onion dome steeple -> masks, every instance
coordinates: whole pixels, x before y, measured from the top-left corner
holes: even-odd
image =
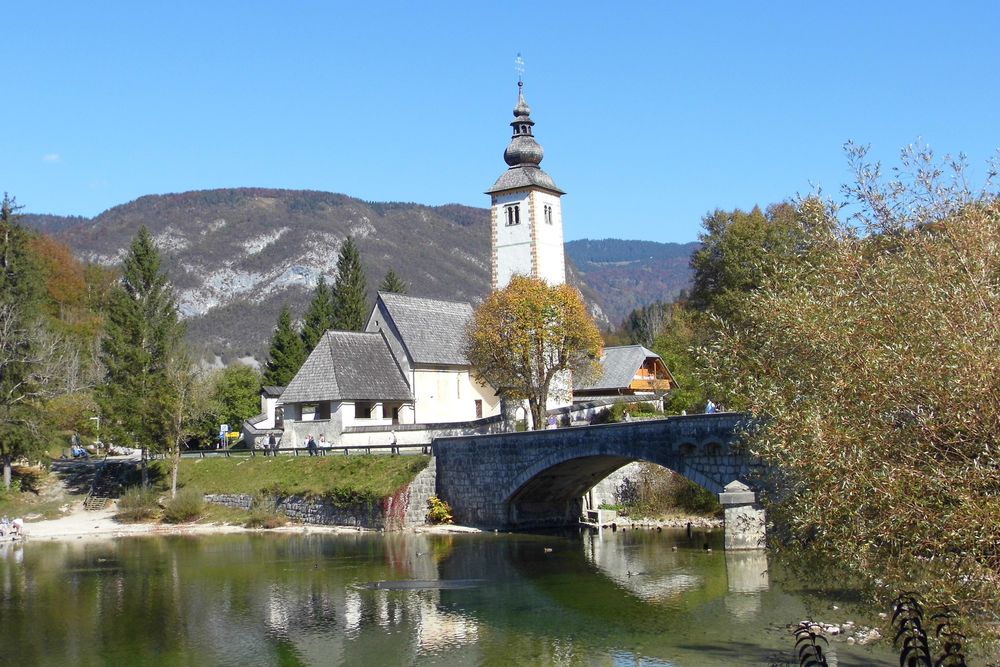
[[[511,167],[516,167],[524,164],[538,166],[543,158],[544,152],[533,136],[532,129],[534,122],[530,118],[530,109],[523,95],[523,81],[518,81],[519,94],[518,103],[513,112],[515,119],[511,124],[513,131],[511,142],[504,153],[504,160]]]
[[[534,122],[530,117],[531,110],[523,95],[523,81],[518,80],[518,101],[513,111],[514,119],[510,124],[513,130],[511,141],[504,152],[504,160],[509,168],[486,193],[489,194],[505,190],[534,186],[543,188],[558,194],[565,194],[555,184],[549,175],[540,169],[539,165],[543,158],[545,152],[533,135]]]

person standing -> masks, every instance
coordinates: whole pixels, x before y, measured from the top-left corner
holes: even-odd
[[[306,448],[310,456],[315,456],[315,452],[316,444],[315,440],[313,438],[312,434],[307,434]]]
[[[321,433],[318,444],[318,449],[317,453],[325,452],[328,446],[325,436],[325,434]]]
[[[265,457],[269,453],[272,455],[276,455],[277,442],[273,432],[269,434],[265,451]]]

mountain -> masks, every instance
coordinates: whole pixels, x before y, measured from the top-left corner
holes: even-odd
[[[681,291],[689,288],[694,274],[690,267],[690,257],[701,245],[696,242],[681,244],[611,239],[597,240],[584,239],[565,243],[566,254],[585,283],[601,296],[602,308],[614,324],[620,324],[631,311],[658,300],[667,301],[674,299]]]
[[[25,214],[25,222],[66,242],[81,260],[108,265],[119,264],[140,225],[147,226],[161,252],[164,268],[177,291],[180,311],[188,326],[190,340],[205,357],[226,362],[247,356],[263,360],[282,303],[301,315],[320,274],[333,284],[339,247],[349,234],[358,243],[371,295],[390,268],[408,282],[410,294],[478,303],[489,290],[489,210],[459,205],[427,206],[414,203],[367,202],[340,194],[313,191],[243,188],[145,196],[91,218]],[[646,267],[665,253],[655,242],[578,241],[567,244],[569,282],[581,288],[597,320],[605,326],[619,322],[638,303],[659,284],[669,284],[672,291],[682,288]],[[642,295],[628,294],[629,272],[641,276],[633,281],[642,287]],[[579,271],[573,265],[574,249],[581,248],[583,264]],[[640,255],[629,255],[630,244],[639,244]],[[648,300],[667,298],[666,291]]]

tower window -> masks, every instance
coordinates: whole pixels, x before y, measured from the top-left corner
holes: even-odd
[[[509,226],[520,224],[519,205],[509,205],[505,208],[506,212],[506,225]]]
[[[550,225],[553,223],[552,218],[552,206],[545,204],[543,210],[545,223]]]

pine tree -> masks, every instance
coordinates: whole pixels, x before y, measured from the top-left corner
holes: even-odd
[[[333,297],[334,313],[333,328],[346,331],[360,331],[364,328],[369,311],[367,300],[367,292],[366,279],[360,258],[360,254],[352,238],[348,237],[341,248],[338,258],[337,267],[338,274],[333,289]]]
[[[408,294],[408,285],[398,276],[392,268],[386,274],[379,288],[379,291],[384,292],[402,294]]]
[[[263,377],[263,384],[274,386],[287,386],[307,358],[301,337],[294,329],[290,310],[286,304],[281,310],[274,335],[272,339]]]
[[[174,293],[160,267],[160,258],[147,228],[142,226],[133,241],[123,266],[121,280],[111,294],[107,313],[105,335],[101,345],[101,358],[106,370],[103,384],[98,387],[97,397],[110,434],[126,444],[139,446],[143,451],[143,482],[146,486],[145,463],[147,450],[166,450],[171,446],[169,421],[176,399],[175,384],[168,378],[168,369],[174,356],[182,350],[183,325],[179,323]]]
[[[305,314],[301,335],[306,357],[312,351],[324,333],[334,325],[332,293],[322,274],[319,278],[313,297]]]

